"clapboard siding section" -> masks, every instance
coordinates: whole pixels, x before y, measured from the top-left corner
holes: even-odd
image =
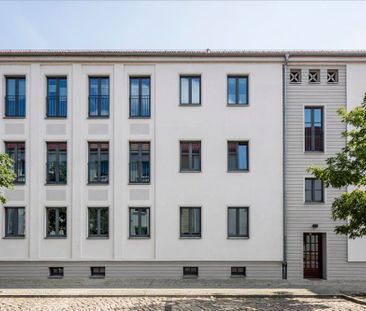
[[[145,261],[137,262],[89,261],[75,262],[53,261],[21,262],[14,261],[10,262],[0,262],[0,277],[5,278],[9,277],[14,278],[37,278],[48,277],[49,267],[64,267],[64,278],[84,278],[90,276],[90,267],[97,266],[106,266],[106,277],[131,278],[162,278],[171,279],[182,278],[183,266],[195,266],[199,267],[199,277],[206,279],[221,279],[230,278],[231,266],[245,266],[247,273],[247,279],[281,279],[281,262],[260,262],[226,261],[214,261],[210,262],[204,261],[197,261],[181,262],[173,261],[161,262]]]
[[[302,69],[302,84],[292,84],[287,80],[288,89],[287,116],[287,151],[286,166],[287,212],[287,239],[288,279],[303,279],[303,232],[318,232],[326,234],[326,255],[325,276],[329,279],[366,279],[366,265],[361,263],[357,264],[347,262],[347,237],[334,234],[335,224],[331,218],[331,205],[334,199],[340,195],[343,189],[325,189],[325,204],[304,205],[304,178],[309,175],[306,170],[311,165],[324,165],[327,158],[333,155],[344,146],[345,140],[340,134],[345,130],[345,126],[340,120],[337,110],[346,106],[346,66],[301,66],[295,65],[289,68]],[[324,106],[325,146],[325,152],[304,152],[304,108],[308,105]],[[308,84],[308,69],[320,69],[322,81],[318,84]],[[326,79],[327,69],[338,69],[340,81],[336,84],[328,84]],[[312,228],[312,224],[319,224],[317,229]]]

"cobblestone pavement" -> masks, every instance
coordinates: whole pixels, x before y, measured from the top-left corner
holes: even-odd
[[[355,311],[365,311],[366,307],[355,303],[340,299],[304,298],[218,298],[211,297],[193,298],[135,297],[89,297],[83,298],[79,297],[61,298],[0,298],[0,311],[20,311],[27,310],[36,311],[58,311],[91,310],[95,311],[104,310],[154,311],[200,311],[204,310],[225,311],[241,310],[250,311],[329,311],[346,311],[350,310]]]

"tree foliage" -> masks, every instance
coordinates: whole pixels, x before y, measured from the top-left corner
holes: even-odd
[[[13,182],[16,177],[13,167],[13,160],[6,154],[4,154],[0,153],[0,204],[5,204],[6,202],[6,198],[2,191],[5,189],[11,189],[13,185]]]
[[[345,147],[331,157],[326,160],[326,167],[321,167],[311,166],[308,170],[317,178],[323,181],[326,187],[342,188],[346,187],[351,191],[343,193],[339,198],[336,198],[332,205],[332,217],[334,221],[341,220],[346,222],[335,227],[336,234],[343,234],[348,235],[352,239],[366,235],[366,143],[366,93],[363,102],[352,110],[348,112],[344,108],[340,108],[338,112],[342,120],[348,127],[342,134],[346,141]]]

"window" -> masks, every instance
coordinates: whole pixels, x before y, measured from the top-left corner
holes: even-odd
[[[304,116],[305,138],[305,151],[323,151],[323,107],[305,107]]]
[[[91,267],[91,276],[94,277],[98,277],[102,278],[105,277],[105,267]]]
[[[52,118],[50,117],[65,118],[67,115],[67,77],[48,77],[47,80],[47,117]]]
[[[308,79],[309,83],[320,83],[320,70],[309,70],[309,75]]]
[[[245,237],[245,238],[249,237],[249,208],[247,207],[229,207],[228,210],[228,237]]]
[[[25,235],[25,208],[23,207],[5,207],[5,237],[24,237]]]
[[[94,142],[96,143],[89,143],[89,160],[88,164],[89,168],[88,172],[88,183],[109,183],[109,143],[100,143]]]
[[[25,78],[23,77],[6,77],[6,87],[5,110],[5,117],[25,117],[26,103],[26,96],[25,91],[26,93]]]
[[[291,69],[290,72],[290,83],[301,83],[301,70],[299,69]]]
[[[89,237],[108,237],[109,233],[109,213],[108,208],[104,207],[89,207],[88,210],[89,227],[88,234]]]
[[[199,207],[181,207],[180,210],[180,236],[183,237],[201,237],[201,208]]]
[[[130,215],[130,237],[149,237],[150,235],[150,208],[131,208],[129,209]]]
[[[327,83],[338,83],[338,70],[336,69],[331,69],[327,70]]]
[[[129,183],[150,183],[150,142],[130,142],[130,166]]]
[[[55,143],[57,142],[48,142],[47,145],[47,183],[52,184],[66,184],[67,180],[67,143],[65,142]]]
[[[48,207],[47,209],[46,207],[47,217],[47,237],[66,237],[67,235],[67,219],[66,208],[62,207]]]
[[[320,203],[324,202],[324,189],[323,182],[314,178],[305,178],[305,202],[315,202]]]
[[[14,162],[13,163],[14,171],[16,175],[16,180],[15,178],[14,183],[19,184],[24,184],[25,182],[26,176],[25,169],[25,143],[23,142],[6,142],[5,145],[5,151]]]
[[[248,76],[228,76],[228,105],[248,105]]]
[[[231,267],[231,276],[246,276],[246,267]]]
[[[201,77],[199,76],[181,76],[180,79],[180,104],[183,105],[200,105],[201,103]]]
[[[64,275],[64,268],[62,267],[49,267],[49,277],[62,278]]]
[[[198,274],[198,267],[183,267],[183,276],[196,276],[197,278]]]
[[[150,77],[130,77],[130,118],[150,118]]]
[[[229,141],[228,144],[228,170],[229,172],[238,171],[248,171],[249,169],[249,143],[246,141]]]
[[[109,77],[89,77],[89,117],[109,117]]]
[[[180,170],[183,171],[201,171],[201,142],[199,141],[181,141],[180,144]]]

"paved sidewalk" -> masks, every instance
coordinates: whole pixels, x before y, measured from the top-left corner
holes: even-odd
[[[103,279],[92,279],[88,278],[80,279],[68,279],[0,279],[0,296],[108,296],[213,296],[217,297],[232,296],[238,296],[257,297],[259,296],[304,297],[327,296],[344,294],[361,296],[366,293],[366,282],[354,281],[345,282],[331,281],[310,281],[306,280],[296,281],[287,281],[283,280],[275,281],[266,281],[239,279],[217,280],[189,279],[160,280],[142,279],[115,279],[111,278]]]

